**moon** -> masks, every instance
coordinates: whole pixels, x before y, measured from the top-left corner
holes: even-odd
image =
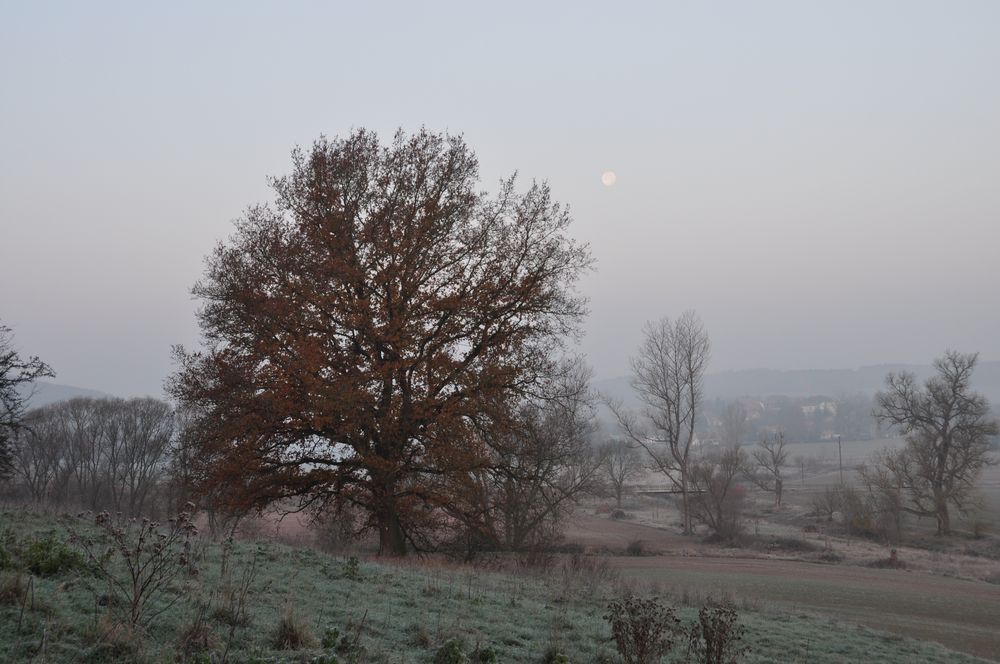
[[[606,187],[610,187],[614,186],[617,180],[617,177],[614,171],[608,171],[604,172],[601,176],[601,180],[602,184]]]

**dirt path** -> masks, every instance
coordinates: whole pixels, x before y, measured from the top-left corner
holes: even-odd
[[[783,607],[819,613],[874,628],[918,639],[935,641],[953,649],[1000,662],[1000,586],[983,582],[969,581],[914,572],[764,559],[746,559],[699,556],[652,556],[648,557],[615,557],[613,562],[627,575],[650,581],[656,581],[675,591],[722,592]]]

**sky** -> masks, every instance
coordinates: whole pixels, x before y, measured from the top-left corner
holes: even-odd
[[[58,3],[0,1],[0,319],[15,330],[18,347],[51,363],[60,382],[123,395],[161,395],[173,344],[198,345],[191,287],[203,271],[203,259],[249,205],[270,200],[265,177],[288,172],[291,147],[366,126],[389,137],[396,128],[459,132],[479,155],[484,189],[516,170],[522,181],[549,180],[556,199],[571,205],[574,236],[591,245],[597,268],[579,284],[591,307],[578,347],[602,379],[626,374],[645,321],[697,309],[713,339],[712,371],[752,368],[848,368],[877,363],[926,363],[949,347],[1000,360],[1000,185],[1000,3],[990,1],[752,2],[383,3],[285,2]],[[611,188],[600,181],[606,170],[618,176]]]

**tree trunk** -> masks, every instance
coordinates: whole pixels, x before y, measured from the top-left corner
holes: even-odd
[[[691,535],[691,528],[689,502],[688,490],[687,473],[682,471],[681,476],[682,506],[683,514],[682,516],[683,530],[683,534],[687,535]]]
[[[937,508],[937,534],[941,536],[950,534],[950,516],[947,503],[942,501]]]
[[[406,542],[397,509],[391,500],[385,500],[376,515],[379,534],[379,555],[394,556],[404,556],[407,552]]]
[[[616,500],[617,508],[620,509],[622,508],[622,496],[623,490],[621,486],[617,486],[616,489]]]

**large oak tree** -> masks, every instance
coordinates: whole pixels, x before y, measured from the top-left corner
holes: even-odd
[[[461,138],[422,131],[410,136],[400,133],[386,146],[373,133],[359,129],[345,138],[319,139],[309,150],[295,150],[291,175],[272,180],[275,203],[248,209],[230,240],[219,245],[208,259],[206,274],[192,292],[204,302],[198,316],[205,346],[200,352],[175,351],[180,367],[170,383],[171,394],[199,416],[192,435],[194,471],[201,489],[253,508],[296,496],[303,506],[322,502],[361,508],[379,534],[381,552],[400,554],[419,542],[422,529],[449,502],[449,475],[471,472],[489,461],[482,433],[502,427],[523,400],[551,372],[562,338],[575,331],[586,305],[573,286],[592,261],[587,248],[568,237],[569,211],[552,200],[547,184],[536,184],[519,194],[511,177],[493,197],[479,191],[477,159]]]

